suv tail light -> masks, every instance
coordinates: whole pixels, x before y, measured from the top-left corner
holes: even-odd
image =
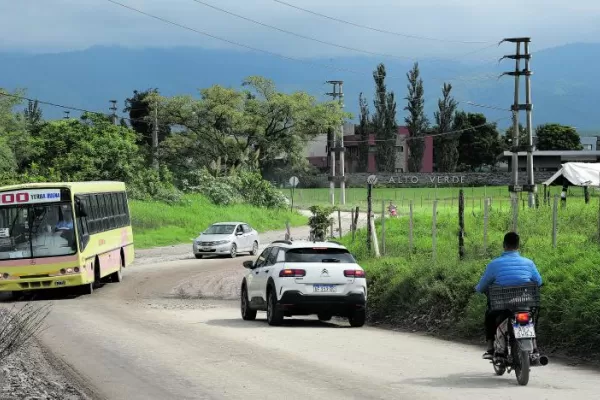
[[[284,269],[280,271],[279,276],[280,277],[303,277],[306,275],[306,271],[303,269]]]
[[[515,316],[516,321],[521,324],[525,324],[529,322],[530,318],[530,314],[526,312],[522,313],[517,313]]]
[[[362,270],[344,270],[344,276],[347,277],[361,278],[365,278],[365,272]]]

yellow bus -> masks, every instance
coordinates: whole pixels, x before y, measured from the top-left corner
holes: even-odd
[[[78,287],[85,294],[90,294],[103,282],[121,282],[123,269],[134,261],[133,237],[126,188],[124,182],[95,181],[89,182],[24,184],[0,187],[0,292],[10,292],[14,298],[19,292],[62,287]]]

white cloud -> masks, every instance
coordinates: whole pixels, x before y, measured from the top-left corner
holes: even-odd
[[[339,18],[383,29],[415,35],[467,41],[497,41],[506,36],[532,36],[532,48],[537,49],[578,41],[599,41],[597,25],[600,21],[600,2],[596,0],[575,0],[568,2],[553,0],[507,0],[500,2],[489,0],[422,0],[418,2],[383,0],[285,0],[296,5]],[[104,0],[21,0],[1,2],[0,7],[0,49],[34,52],[48,52],[81,49],[95,45],[150,46],[173,46],[190,45],[212,48],[233,47],[228,44],[187,31],[130,11]],[[373,52],[413,57],[434,56],[455,57],[483,47],[483,45],[445,43],[404,38],[365,30],[331,21],[290,8],[270,0],[202,0],[211,4],[254,19],[305,35]],[[230,16],[188,0],[117,0],[127,5],[208,33],[252,46],[296,57],[329,56],[361,54],[297,38]],[[496,58],[500,50],[494,48],[473,54],[474,58]]]

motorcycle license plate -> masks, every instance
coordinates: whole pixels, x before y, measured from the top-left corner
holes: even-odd
[[[529,323],[530,324],[523,325],[517,324],[513,324],[513,328],[514,334],[516,339],[529,338],[534,338],[536,337],[535,328],[533,324]]]

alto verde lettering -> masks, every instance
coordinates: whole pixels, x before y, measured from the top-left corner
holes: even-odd
[[[417,184],[421,183],[442,184],[460,184],[464,183],[464,176],[450,176],[434,175],[432,176],[391,176],[387,183],[390,184],[396,183],[397,184]]]

